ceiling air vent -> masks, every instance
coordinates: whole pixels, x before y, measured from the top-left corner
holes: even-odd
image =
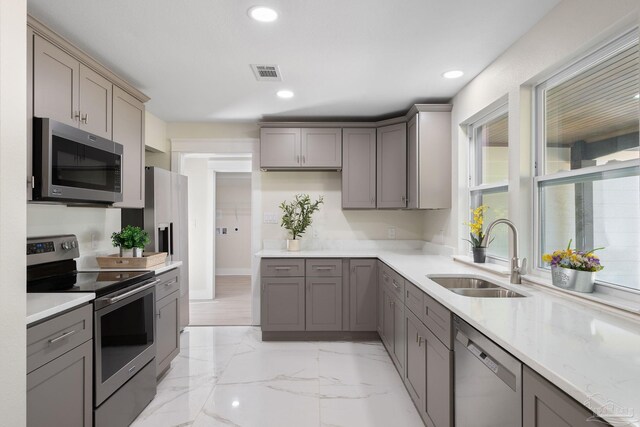
[[[251,67],[257,80],[260,81],[282,81],[281,74],[279,69],[277,65],[265,65],[251,64]]]

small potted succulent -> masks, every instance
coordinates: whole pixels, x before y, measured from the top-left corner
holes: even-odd
[[[483,230],[484,212],[489,209],[487,205],[481,205],[471,211],[473,215],[473,220],[469,223],[463,223],[468,226],[470,230],[470,239],[463,239],[471,244],[472,248],[473,258],[475,263],[484,263],[486,259],[486,246],[483,246],[483,240],[485,236]],[[494,240],[492,239],[487,243],[489,244]]]
[[[595,281],[595,273],[603,269],[599,259],[593,252],[605,248],[598,248],[586,251],[581,251],[571,248],[572,239],[565,250],[557,250],[550,254],[544,254],[541,260],[551,265],[552,277],[552,281],[553,285],[564,289],[580,292],[588,293],[593,292]]]
[[[127,225],[119,232],[112,233],[111,238],[113,246],[120,248],[120,257],[142,257],[144,247],[150,242],[150,239],[147,232],[139,227]]]
[[[297,238],[301,236],[312,223],[312,214],[319,209],[319,205],[324,203],[322,195],[315,202],[311,202],[309,194],[296,194],[294,200],[290,202],[283,201],[279,206],[283,213],[281,221],[281,226],[290,232],[292,238],[287,240],[287,250],[292,251],[296,251],[300,250],[300,242]]]

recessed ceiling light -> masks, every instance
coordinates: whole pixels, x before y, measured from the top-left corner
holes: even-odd
[[[464,73],[462,71],[458,70],[450,70],[452,71],[448,71],[442,74],[442,76],[448,79],[453,79],[461,77]]]
[[[276,11],[270,8],[262,6],[255,6],[250,8],[248,13],[250,17],[257,21],[262,22],[272,22],[274,21],[279,17]]]
[[[277,92],[277,95],[278,97],[286,99],[291,98],[295,95],[294,94],[292,91],[288,90],[281,90]]]
[[[240,403],[238,400],[234,400],[232,403],[232,407],[236,408],[239,407]]]
[[[634,99],[640,99],[640,93],[636,93],[638,94],[635,94]]]

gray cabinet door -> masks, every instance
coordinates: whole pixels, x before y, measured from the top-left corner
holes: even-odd
[[[420,335],[424,340],[424,350],[426,354],[426,385],[424,401],[421,411],[426,410],[426,415],[435,427],[449,427],[453,425],[454,416],[453,411],[453,351],[449,350],[429,329],[423,328]]]
[[[350,331],[376,331],[377,327],[377,271],[376,266],[378,262],[374,259],[350,259],[350,278],[349,282],[350,290]]]
[[[342,128],[303,128],[301,131],[301,155],[300,164],[302,167],[319,168],[342,168]]]
[[[588,410],[576,401],[528,367],[524,365],[523,370],[523,427],[586,427],[596,425],[609,425],[605,423],[596,422],[597,418]]]
[[[342,208],[376,208],[376,129],[363,128],[361,129],[344,129],[342,152],[343,161],[342,176]]]
[[[93,414],[92,388],[93,360],[93,341],[90,340],[37,369],[27,375],[27,426],[34,427],[64,426],[66,427],[91,426]]]
[[[263,331],[301,331],[305,330],[305,279],[302,277],[292,277],[286,278],[271,277],[262,279],[261,316],[261,325]]]
[[[113,91],[113,120],[112,124],[113,136],[113,141],[123,145],[122,183],[123,193],[123,201],[114,205],[114,207],[143,208],[145,199],[144,170],[145,163],[144,154],[144,132],[145,110],[142,103],[115,85]],[[169,191],[170,187],[166,186],[164,191]]]
[[[179,354],[180,347],[179,342],[179,333],[180,329],[179,324],[180,313],[179,296],[179,290],[176,291],[157,302],[156,307],[156,372],[158,377],[168,369],[172,360]]]
[[[412,399],[419,410],[421,416],[425,419],[426,413],[426,406],[425,402],[426,388],[426,370],[427,366],[426,355],[426,327],[410,312],[406,310],[405,315],[406,341],[406,366],[404,380],[408,391]]]
[[[393,326],[394,330],[393,335],[393,345],[395,360],[398,370],[402,377],[404,374],[405,361],[406,353],[406,334],[404,325],[405,321],[405,308],[404,303],[395,297],[392,297],[393,303],[392,305],[393,309]]]
[[[262,168],[278,168],[299,167],[301,164],[301,146],[300,142],[301,136],[300,128],[262,128],[260,138],[260,163]]]
[[[41,117],[50,118],[72,126],[78,126],[79,120],[79,83],[80,63],[75,59],[41,37],[35,34],[34,39],[33,64],[33,113],[35,117]]]
[[[386,287],[382,287],[382,298],[383,302],[382,307],[383,316],[382,321],[382,334],[383,342],[392,358],[392,360],[395,356],[393,347],[395,330],[394,325],[394,317],[393,298]]]
[[[377,282],[376,286],[377,290],[377,327],[378,333],[383,341],[385,340],[384,335],[383,325],[384,311],[384,296],[383,289],[384,289],[382,276],[383,270],[381,261],[377,261]]]
[[[113,87],[112,83],[94,71],[85,66],[80,63],[79,82],[79,104],[80,116],[79,127],[89,132],[107,139],[112,139],[112,95]]]
[[[306,331],[337,331],[342,330],[342,277],[306,277]]]
[[[406,208],[406,200],[407,176],[406,172],[407,162],[407,152],[406,123],[399,124],[382,127],[377,129],[377,208]]]

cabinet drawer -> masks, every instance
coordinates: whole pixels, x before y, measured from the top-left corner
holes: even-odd
[[[27,329],[27,374],[92,338],[93,334],[93,304],[88,304],[78,309],[66,313]]]
[[[451,324],[452,320],[450,311],[432,298],[428,294],[423,294],[424,304],[424,308],[422,314],[422,319],[426,325],[437,338],[450,349],[453,349],[452,339]]]
[[[262,277],[303,277],[305,274],[305,270],[304,259],[263,259],[261,265],[261,273]]]
[[[391,294],[404,303],[404,279],[397,273],[389,267],[383,264],[382,275],[383,285],[389,290]]]
[[[306,277],[342,277],[342,259],[306,259]]]
[[[171,270],[161,274],[156,277],[161,282],[156,285],[156,302],[176,291],[180,289],[180,282],[179,280],[180,272],[179,268]]]
[[[404,300],[406,307],[423,322],[424,322],[423,316],[422,316],[424,304],[423,296],[424,292],[410,282],[405,281],[405,285]]]

